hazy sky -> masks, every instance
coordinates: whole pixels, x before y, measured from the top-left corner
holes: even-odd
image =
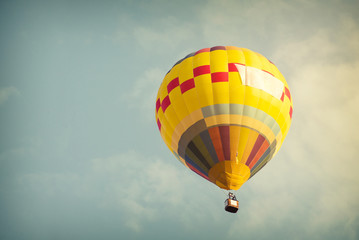
[[[0,1],[0,240],[33,239],[207,239],[359,239],[359,93],[359,1],[301,1],[272,0],[266,1],[184,1]],[[223,211],[224,192],[187,169],[173,156],[162,141],[155,122],[155,97],[163,77],[176,61],[188,54],[199,49],[217,45],[230,45],[248,48],[264,55],[277,65],[286,78],[291,89],[294,106],[292,127],[280,151],[265,168],[239,190],[240,209],[236,215]]]

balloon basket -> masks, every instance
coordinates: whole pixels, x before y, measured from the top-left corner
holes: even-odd
[[[225,211],[233,213],[236,213],[238,211],[239,203],[237,200],[235,200],[228,198],[230,199],[226,199],[225,204]]]

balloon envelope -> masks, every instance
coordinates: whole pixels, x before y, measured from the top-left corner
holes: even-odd
[[[156,101],[156,121],[162,137],[168,147],[180,162],[202,177],[212,182],[221,188],[229,190],[238,190],[242,184],[257,173],[276,154],[288,132],[291,122],[293,109],[291,95],[286,81],[275,65],[263,56],[247,49],[230,46],[209,47],[190,54],[176,63],[165,76],[159,89]]]

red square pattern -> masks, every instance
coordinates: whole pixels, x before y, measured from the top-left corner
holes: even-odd
[[[178,86],[179,86],[179,81],[178,77],[174,79],[167,85],[168,94],[169,93],[175,88]]]
[[[165,112],[167,108],[171,103],[168,94],[163,100],[161,104],[161,105],[163,112]]]
[[[228,72],[214,72],[216,73],[211,73],[212,83],[221,82],[228,82]]]
[[[195,87],[195,83],[193,78],[192,78],[188,80],[187,80],[180,85],[181,90],[182,94],[191,89]]]

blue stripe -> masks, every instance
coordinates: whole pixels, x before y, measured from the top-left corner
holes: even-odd
[[[258,161],[251,169],[251,176],[252,178],[255,174],[256,173],[252,174],[253,172],[257,172],[267,164],[271,159],[276,149],[276,140],[274,140],[274,141],[268,148],[261,157]],[[256,169],[263,161],[267,161],[266,162],[260,169],[256,170]]]
[[[209,134],[208,130],[206,130],[202,132],[201,131],[200,136],[209,153],[211,157],[215,164],[219,162],[216,151],[215,150],[214,146],[212,142],[212,140]]]
[[[254,166],[251,168],[251,174],[258,166],[259,165],[260,165],[264,159],[268,156],[271,150],[270,146],[264,153]]]
[[[197,164],[195,164],[188,156],[187,154],[185,157],[186,162],[187,162],[195,168],[197,168],[195,169],[202,173],[206,176],[208,177],[208,173],[204,172]]]

